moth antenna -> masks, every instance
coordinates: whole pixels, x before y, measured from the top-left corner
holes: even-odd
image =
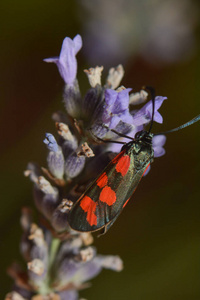
[[[180,130],[186,127],[191,125],[196,122],[200,120],[200,114],[198,115],[191,120],[178,127],[174,128],[174,129],[159,133],[154,134],[154,136],[164,134],[166,134]]]
[[[102,126],[106,128],[110,131],[116,134],[121,137],[127,138],[131,140],[134,140],[135,142],[135,139],[131,137],[126,135],[126,134],[121,133],[113,129],[109,129],[109,127],[105,125],[102,124]]]
[[[153,121],[155,109],[155,89],[153,87],[149,86],[145,86],[143,89],[149,90],[150,93],[152,98],[152,116],[150,126],[148,132],[149,133],[150,133],[153,125]]]
[[[121,144],[125,145],[127,143],[120,141],[106,140],[100,138],[96,136],[95,137],[96,139],[102,142],[107,143],[112,143]]]
[[[135,139],[122,133],[120,133],[113,129],[110,129],[110,131],[116,134],[121,137],[127,138],[131,140],[134,140],[135,142]]]

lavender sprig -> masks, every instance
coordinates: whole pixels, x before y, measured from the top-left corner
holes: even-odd
[[[68,224],[68,214],[73,204],[96,176],[98,171],[103,169],[108,162],[108,149],[114,152],[119,151],[114,143],[108,146],[99,142],[99,138],[116,140],[120,137],[110,131],[109,128],[133,136],[151,121],[152,106],[150,101],[139,110],[134,110],[132,105],[144,102],[147,97],[147,93],[143,91],[129,95],[131,89],[119,86],[124,74],[124,68],[120,65],[110,70],[104,87],[101,83],[101,75],[103,67],[90,68],[89,70],[84,70],[91,86],[84,97],[81,97],[77,77],[77,64],[76,55],[82,46],[82,39],[78,34],[73,40],[65,37],[59,57],[46,59],[44,61],[56,63],[61,76],[65,82],[64,95],[63,95],[66,113],[55,113],[53,117],[58,134],[56,138],[50,133],[46,133],[44,141],[48,149],[47,160],[47,168],[41,167],[30,162],[25,173],[34,184],[34,201],[41,215],[41,221],[39,225],[34,223],[30,210],[25,208],[22,211],[21,223],[23,234],[20,245],[21,253],[27,264],[27,271],[23,271],[19,265],[15,264],[9,268],[8,272],[15,282],[12,292],[6,295],[6,300],[25,300],[29,299],[36,300],[48,299],[55,300],[75,300],[79,299],[78,291],[89,286],[89,281],[100,273],[103,268],[119,271],[123,270],[123,263],[119,256],[105,255],[98,254],[96,248],[92,246],[93,238],[90,233],[79,233],[71,229]],[[166,153],[163,148],[166,138],[162,136],[158,136],[153,139],[153,148],[157,157]],[[156,96],[154,121],[162,123],[162,117],[158,111],[166,97]]]

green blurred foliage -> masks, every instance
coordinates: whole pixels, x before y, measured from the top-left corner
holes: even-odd
[[[91,288],[81,292],[82,296],[88,299],[118,299],[153,300],[157,299],[168,300],[200,300],[199,281],[200,251],[200,224],[199,211],[200,207],[199,174],[200,165],[199,158],[199,123],[184,130],[170,135],[167,139],[165,156],[155,159],[150,174],[142,180],[133,198],[110,231],[104,236],[94,240],[100,254],[119,254],[124,261],[124,270],[119,274],[105,270],[100,276],[93,280]],[[19,251],[19,244],[21,232],[19,222],[21,206],[33,206],[32,195],[32,184],[22,175],[28,161],[37,161],[41,166],[46,166],[46,149],[42,142],[45,132],[56,132],[51,117],[53,112],[64,108],[61,101],[63,84],[55,66],[44,64],[41,59],[59,54],[62,41],[65,36],[72,37],[82,32],[78,17],[80,13],[77,1],[8,1],[0,2],[1,44],[0,50],[1,72],[1,149],[0,163],[1,167],[1,210],[0,214],[1,240],[0,250],[1,256],[1,280],[0,287],[1,299],[11,288],[13,281],[6,276],[6,268],[15,260],[22,261]],[[163,125],[155,125],[153,131],[156,132],[174,128],[200,113],[200,54],[199,49],[200,35],[197,31],[197,47],[194,55],[190,60],[171,66],[151,66],[138,57],[130,61],[125,68],[126,72],[123,85],[138,90],[145,84],[155,86],[157,94],[168,97],[160,111],[165,119]],[[90,67],[81,52],[78,56],[79,70],[78,75],[81,88],[84,92],[89,86],[81,70]]]

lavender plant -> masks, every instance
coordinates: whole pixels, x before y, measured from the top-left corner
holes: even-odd
[[[25,172],[25,176],[29,177],[34,186],[34,202],[41,216],[39,225],[34,223],[30,209],[22,208],[21,224],[23,231],[20,247],[22,255],[27,264],[27,271],[22,270],[18,264],[14,264],[7,270],[15,282],[12,291],[6,295],[5,300],[48,300],[75,300],[79,298],[78,291],[89,286],[88,281],[99,274],[103,268],[119,271],[123,270],[123,263],[119,256],[105,255],[100,255],[92,244],[93,240],[91,233],[80,233],[71,229],[68,224],[68,214],[74,202],[79,198],[86,188],[110,160],[114,153],[120,150],[118,143],[104,144],[103,140],[116,140],[120,137],[109,130],[114,129],[118,132],[132,136],[150,122],[152,113],[151,101],[147,102],[140,110],[134,109],[134,105],[145,102],[148,95],[146,91],[142,90],[136,93],[130,93],[132,88],[119,87],[124,71],[121,65],[110,69],[105,84],[101,85],[101,75],[104,67],[97,67],[84,70],[88,78],[90,86],[84,97],[81,94],[77,78],[77,64],[76,55],[82,46],[82,40],[80,35],[76,35],[73,40],[68,37],[64,39],[59,57],[45,59],[44,61],[56,63],[60,74],[65,83],[63,97],[66,113],[56,112],[53,116],[58,134],[56,138],[50,133],[46,133],[44,141],[48,151],[47,158],[47,168],[40,167],[36,164],[29,163]],[[163,146],[165,142],[165,136],[160,135],[153,138],[154,157],[158,157],[165,154]],[[155,108],[154,121],[162,124],[163,120],[158,110],[166,97],[157,96],[155,100]]]

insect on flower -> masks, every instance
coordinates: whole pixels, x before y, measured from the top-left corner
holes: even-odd
[[[150,126],[148,131],[143,130],[136,133],[135,139],[119,133],[112,129],[110,130],[112,131],[120,136],[128,138],[132,141],[123,144],[121,151],[107,166],[100,175],[77,201],[72,208],[69,214],[69,224],[73,230],[84,232],[91,232],[102,229],[104,234],[111,227],[126,205],[132,195],[135,191],[141,179],[153,161],[154,155],[154,151],[152,145],[152,138],[157,135],[164,134],[176,131],[188,126],[200,120],[200,115],[199,115],[188,122],[174,129],[161,133],[155,134],[151,133],[153,122],[155,107],[155,93],[154,89],[150,87],[146,87],[152,93],[152,114]]]

